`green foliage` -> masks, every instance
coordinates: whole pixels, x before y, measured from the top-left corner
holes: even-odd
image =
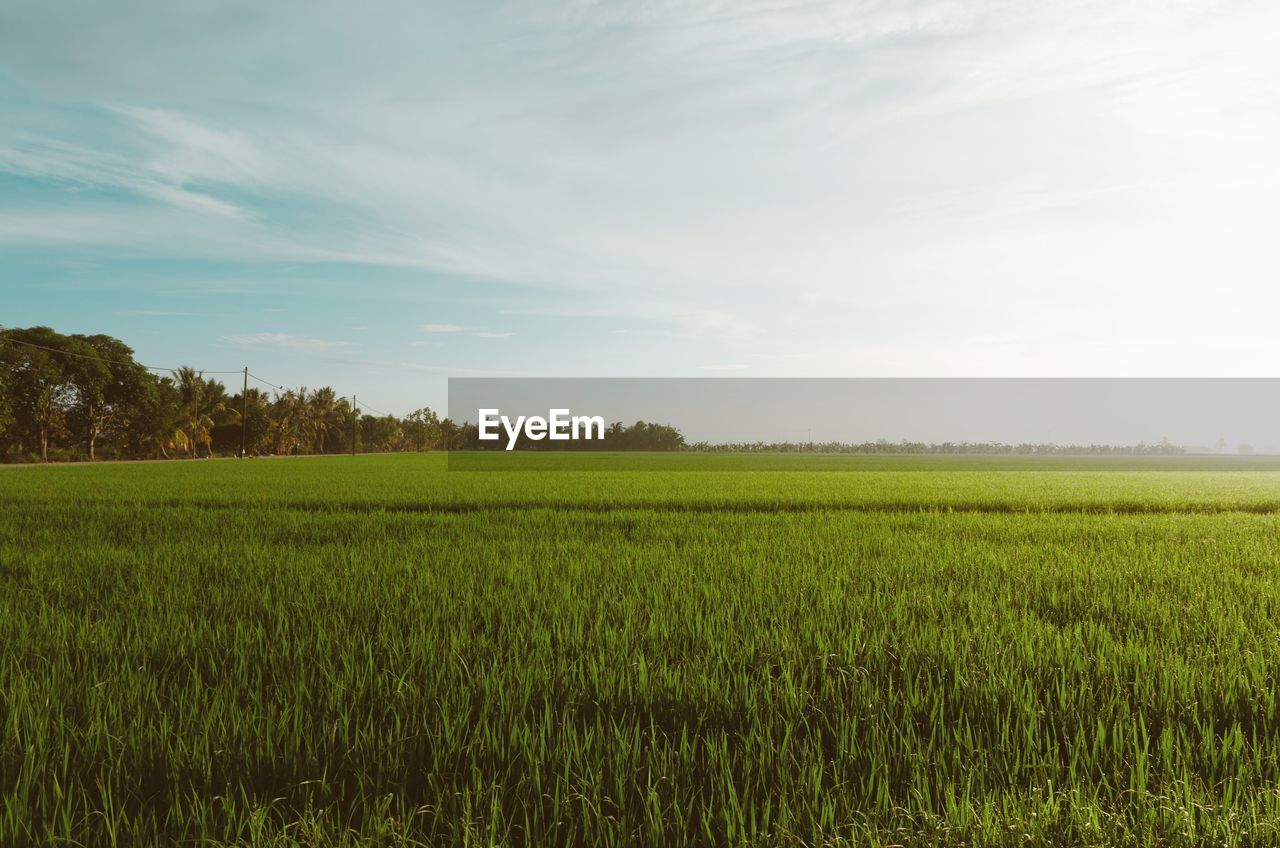
[[[66,432],[66,412],[75,397],[72,358],[60,353],[72,346],[71,340],[47,327],[36,327],[26,330],[9,330],[0,341],[0,352],[5,373],[3,385],[8,395],[13,422],[7,434],[13,446],[38,455],[42,459],[47,458],[50,445]]]
[[[704,464],[702,472],[449,473],[442,455],[3,470],[0,479],[0,844],[163,845],[707,845],[794,846],[1263,845],[1280,842],[1280,582],[1280,475],[1273,471],[1020,472],[1014,460],[920,475],[928,460],[845,464],[846,471],[713,471],[721,457],[683,457]]]
[[[442,435],[441,423],[436,413],[429,408],[425,407],[411,413],[403,420],[402,425],[407,441],[415,449],[420,451],[429,449],[438,444]]]
[[[104,436],[120,439],[128,432],[131,418],[137,416],[151,395],[154,378],[145,368],[133,362],[131,349],[116,339],[104,335],[82,336],[69,336],[68,350],[79,355],[67,359],[66,369],[75,394],[67,414],[73,430],[87,448],[88,458],[94,460],[97,440]]]
[[[359,445],[361,449],[376,452],[385,452],[403,449],[406,442],[406,435],[398,419],[390,415],[371,415],[365,414],[360,417]]]
[[[6,330],[0,337],[0,456],[52,460],[96,457],[98,445],[105,442],[111,455],[136,458],[210,457],[217,453],[239,455],[242,435],[248,455],[324,454],[346,452],[351,444],[353,423],[350,403],[328,386],[314,391],[286,389],[269,398],[257,389],[230,397],[223,384],[188,366],[162,377],[134,362],[132,349],[108,335],[64,336],[46,327]],[[362,441],[372,451],[429,450],[440,445],[442,428],[435,413],[424,407],[405,419],[365,417],[358,426],[369,431]]]
[[[13,398],[12,393],[8,386],[8,369],[3,366],[3,347],[0,347],[0,452],[2,452],[3,446],[12,440],[11,429],[15,422],[13,411]]]
[[[673,452],[686,448],[682,434],[674,426],[638,421],[630,425],[614,422],[606,427],[602,438],[581,439],[569,441],[531,440],[522,431],[517,438],[514,450],[522,452],[556,453],[573,452]],[[478,426],[471,424],[457,429],[457,436],[452,441],[456,449],[507,453],[507,442],[505,437],[496,441],[480,441]]]

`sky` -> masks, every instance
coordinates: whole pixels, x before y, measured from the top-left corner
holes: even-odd
[[[446,404],[446,377],[1274,376],[1280,359],[1280,241],[1274,234],[1280,215],[1280,4],[1199,0],[735,2],[310,3],[8,2],[0,5],[0,325],[114,334],[149,365],[250,370],[277,385],[331,386],[387,413]]]

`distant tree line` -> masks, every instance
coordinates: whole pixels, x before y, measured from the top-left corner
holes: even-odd
[[[334,454],[355,450],[365,452],[503,449],[505,442],[480,442],[476,424],[453,422],[425,406],[405,416],[363,414],[331,388],[278,389],[270,395],[257,388],[231,394],[223,383],[187,366],[161,375],[134,361],[132,348],[107,335],[64,335],[44,326],[0,332],[0,460],[38,461],[113,458],[173,458],[239,454],[243,432],[246,455]],[[750,453],[1064,455],[1181,455],[1187,451],[1165,439],[1156,444],[1108,445],[1007,444],[995,442],[756,442],[687,444],[679,430],[671,425],[640,421],[627,425],[617,422],[607,426],[603,440],[557,441],[519,439],[517,450],[677,451]]]
[[[9,461],[39,461],[108,458],[173,458],[239,454],[243,427],[247,455],[323,454],[348,452],[353,448],[367,452],[446,449],[459,441],[462,428],[425,407],[403,417],[361,414],[330,387],[282,389],[270,394],[256,388],[230,393],[224,384],[188,366],[159,375],[134,361],[132,348],[106,335],[63,335],[47,327],[5,330],[0,336],[0,457]]]
[[[1155,444],[1139,443],[1131,446],[1098,444],[1084,445],[1065,445],[1050,443],[952,442],[933,443],[906,441],[893,442],[881,440],[856,443],[832,441],[828,442],[752,442],[712,444],[703,441],[689,446],[691,451],[717,453],[783,453],[794,452],[831,454],[942,455],[1099,455],[1132,456],[1169,456],[1186,454],[1186,449],[1163,439]]]
[[[134,361],[132,348],[107,335],[64,335],[44,326],[0,332],[0,460],[29,461],[203,457],[239,454],[242,434],[247,455],[336,454],[352,451],[374,452],[482,449],[476,424],[457,423],[425,406],[405,416],[363,414],[328,386],[314,390],[281,388],[269,394],[255,387],[231,393],[223,383],[187,366],[161,375]],[[558,447],[604,450],[675,450],[684,446],[680,432],[669,426],[638,422],[627,427],[618,422],[608,427],[603,441],[553,443]],[[548,445],[522,439],[518,449],[542,449]]]
[[[536,440],[528,439],[522,431],[517,438],[514,450],[529,451],[671,451],[684,450],[688,447],[681,432],[672,425],[638,421],[630,425],[614,422],[605,428],[603,438],[552,441],[545,438]],[[505,433],[499,441],[480,441],[478,426],[468,424],[464,427],[460,444],[461,449],[493,451],[506,449],[507,439]]]

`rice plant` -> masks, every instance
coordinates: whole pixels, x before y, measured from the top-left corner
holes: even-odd
[[[1280,842],[1280,472],[1071,466],[1036,471],[992,462],[924,471],[909,461],[744,468],[451,473],[440,456],[406,456],[22,469],[0,471],[0,843],[5,845],[638,846],[1266,845]]]

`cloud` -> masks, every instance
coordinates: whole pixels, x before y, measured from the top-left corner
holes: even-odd
[[[276,348],[298,353],[318,354],[349,350],[359,345],[343,341],[333,341],[283,333],[263,332],[254,334],[225,336],[224,341],[243,347],[261,347]]]
[[[528,376],[528,372],[523,370],[501,369],[478,369],[474,368],[430,365],[408,362],[401,362],[398,367],[404,369],[424,374],[445,377],[515,377]]]
[[[447,14],[429,4],[371,17],[346,4],[322,4],[313,12],[322,23],[300,37],[294,9],[244,1],[213,28],[180,4],[151,7],[126,2],[65,15],[35,3],[0,12],[0,74],[14,93],[0,101],[0,171],[13,180],[0,195],[0,241],[66,254],[77,246],[107,247],[135,257],[425,271],[380,304],[391,313],[426,289],[461,301],[478,291],[523,315],[530,303],[609,319],[609,332],[628,330],[628,354],[647,365],[670,346],[678,363],[737,361],[762,344],[815,350],[813,369],[912,368],[934,373],[963,366],[954,351],[1014,323],[1033,339],[1013,365],[991,346],[970,367],[1076,367],[1080,327],[1123,335],[1136,319],[1184,331],[1208,325],[1224,351],[1237,333],[1264,335],[1280,254],[1264,225],[1280,216],[1280,184],[1271,165],[1280,136],[1275,85],[1280,59],[1270,42],[1280,15],[1273,2],[1079,0],[1058,4],[956,0],[525,4],[494,15],[469,7]],[[422,331],[496,338],[501,329],[430,323]],[[583,320],[551,343],[572,348],[599,325]],[[1187,362],[1173,342],[1162,342],[1143,362]],[[1225,354],[1215,360],[1219,374],[1237,367]],[[1063,305],[1064,290],[1087,307]]]
[[[174,206],[194,211],[232,218],[244,217],[247,213],[237,205],[194,191],[176,186],[157,185],[140,189],[142,193]]]
[[[150,165],[127,156],[46,137],[20,139],[7,144],[0,137],[0,172],[66,185],[82,190],[88,188],[120,190],[139,198],[156,201],[166,206],[228,218],[250,218],[249,212],[237,204],[176,182]]]
[[[242,131],[206,125],[176,111],[144,107],[116,106],[114,111],[129,118],[153,140],[148,168],[157,175],[179,185],[194,182],[213,182],[243,185],[263,184],[269,181],[276,169],[269,156]]]
[[[745,341],[758,333],[759,329],[755,323],[723,310],[711,309],[691,311],[681,319],[690,333],[701,335],[709,335],[725,341]]]
[[[475,338],[495,339],[506,338],[514,335],[513,332],[494,331],[478,327],[471,327],[454,324],[422,324],[419,329],[426,332],[437,334],[459,334],[464,333]],[[411,342],[411,346],[423,346],[423,342]]]
[[[129,317],[212,317],[212,313],[185,311],[149,310],[126,310],[116,313],[119,315]]]

